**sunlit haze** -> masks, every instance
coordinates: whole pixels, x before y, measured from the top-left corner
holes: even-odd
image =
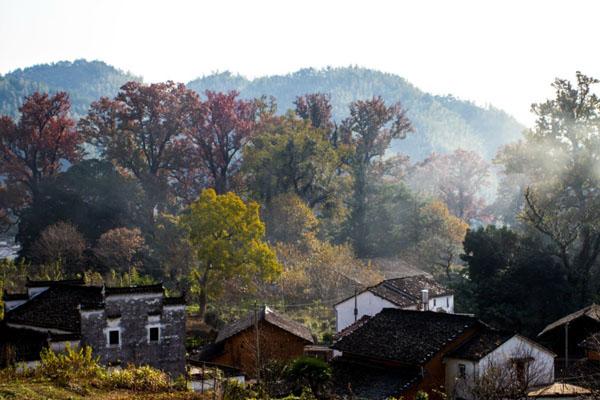
[[[274,1],[67,1],[0,0],[0,74],[35,64],[82,58],[102,60],[121,69],[143,76],[146,81],[176,80],[185,82],[212,72],[228,70],[250,77],[293,72],[301,68],[356,65],[398,74],[422,89],[435,94],[451,94],[484,105],[489,103],[506,110],[525,123],[531,123],[530,104],[552,95],[550,84],[556,76],[572,78],[577,69],[595,77],[600,75],[597,27],[600,3],[592,1],[347,1],[306,0],[302,2]]]

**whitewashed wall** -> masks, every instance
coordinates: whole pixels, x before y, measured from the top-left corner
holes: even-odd
[[[383,308],[398,308],[396,305],[376,295],[369,291],[365,291],[359,294],[358,294],[356,299],[358,312],[357,319],[359,319],[365,315],[374,316],[383,310]],[[354,312],[355,298],[351,296],[351,298],[335,306],[336,314],[336,333],[342,330],[355,322]]]
[[[373,316],[379,313],[385,308],[399,308],[398,306],[389,301],[382,298],[367,290],[357,295],[356,299],[358,312],[357,316],[357,320],[366,315]],[[336,332],[338,332],[355,322],[354,313],[354,308],[355,300],[352,296],[351,298],[335,306],[336,314]],[[442,311],[450,313],[454,313],[454,300],[453,295],[431,298],[429,301],[429,310],[434,311]],[[417,304],[402,308],[416,310]]]
[[[515,335],[479,362],[479,372],[483,374],[490,365],[500,365],[502,362],[507,363],[511,358],[518,357],[525,355],[531,356],[534,360],[529,365],[529,370],[530,376],[535,376],[535,381],[531,382],[534,385],[548,384],[554,382],[554,359],[555,355],[542,347],[519,335]]]
[[[449,313],[454,313],[454,295],[447,295],[449,296],[444,296],[432,298],[429,299],[429,310],[434,311],[443,311]]]
[[[460,398],[471,399],[469,387],[474,384],[475,379],[483,375],[490,366],[506,365],[512,359],[518,357],[522,357],[526,355],[532,357],[533,361],[529,363],[529,375],[535,378],[531,383],[531,386],[538,386],[548,384],[554,382],[554,359],[555,355],[548,350],[519,335],[514,336],[477,362],[452,358],[446,358],[445,363],[446,389],[449,399]],[[466,376],[464,379],[459,377],[459,364],[465,364]]]
[[[475,376],[477,376],[477,363],[472,361],[455,359],[446,359],[445,372],[446,391],[449,399],[461,398],[468,399],[470,398],[470,388],[474,384]],[[459,377],[459,364],[465,364],[465,378],[463,379]]]

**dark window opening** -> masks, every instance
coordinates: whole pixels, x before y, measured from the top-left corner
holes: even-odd
[[[449,306],[449,297],[446,297],[446,302],[448,308]]]
[[[149,339],[151,342],[155,342],[159,341],[159,328],[157,327],[153,327],[149,329]]]
[[[459,378],[465,378],[466,376],[466,365],[464,364],[458,364],[459,372]]]
[[[112,330],[110,331],[109,332],[109,345],[119,345],[120,341],[120,332],[117,330]]]

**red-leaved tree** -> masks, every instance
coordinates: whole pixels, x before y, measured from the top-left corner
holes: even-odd
[[[120,91],[114,99],[103,98],[93,103],[87,116],[80,121],[78,128],[88,141],[99,149],[103,156],[112,161],[139,180],[146,193],[149,212],[155,208],[164,209],[172,194],[169,179],[178,170],[183,167],[182,162],[188,147],[185,140],[186,132],[190,129],[193,114],[198,108],[199,100],[196,93],[188,89],[182,84],[178,84],[169,82],[146,85],[139,82],[129,82],[122,86]]]
[[[218,194],[223,194],[231,189],[231,181],[239,170],[241,158],[241,150],[250,139],[256,130],[259,111],[257,101],[239,99],[237,92],[233,91],[226,93],[207,91],[206,98],[196,110],[193,129],[189,131],[189,139],[192,145],[191,163],[207,173],[209,181],[208,185],[213,186]]]
[[[44,179],[56,175],[65,161],[73,163],[80,160],[82,153],[80,147],[81,140],[74,128],[75,123],[69,115],[70,103],[68,95],[62,91],[52,96],[44,93],[36,93],[25,98],[23,105],[19,109],[21,116],[17,122],[7,116],[0,117],[0,183],[0,220],[6,227],[18,221],[19,215],[23,208],[37,201],[40,185]]]

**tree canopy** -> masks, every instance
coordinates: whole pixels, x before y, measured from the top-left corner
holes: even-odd
[[[234,277],[241,278],[250,283],[252,278],[257,277],[268,280],[272,279],[280,273],[282,268],[276,257],[274,252],[264,240],[265,228],[259,216],[259,205],[254,202],[246,203],[236,195],[230,192],[219,196],[213,189],[205,189],[180,218],[180,223],[186,230],[195,255],[192,286],[198,295],[201,314],[206,310],[207,297],[218,295],[225,280]]]

